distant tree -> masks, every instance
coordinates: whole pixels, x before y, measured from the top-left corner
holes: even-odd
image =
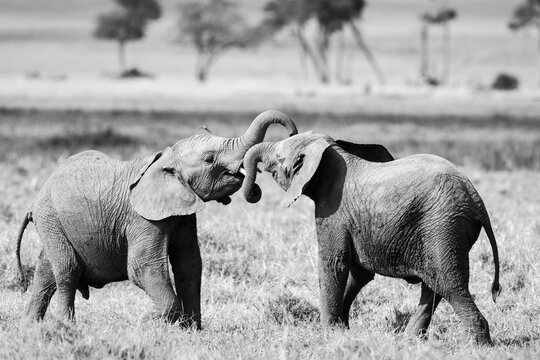
[[[329,82],[330,76],[328,54],[332,35],[342,32],[346,26],[350,27],[357,43],[372,66],[380,82],[384,83],[384,77],[369,48],[363,39],[362,34],[355,22],[360,18],[365,6],[365,0],[271,0],[265,6],[265,23],[272,25],[275,32],[285,27],[290,27],[302,50],[302,58],[310,60],[319,79],[323,83]],[[306,33],[306,24],[312,19],[318,25],[311,41]],[[338,59],[337,65],[342,64],[342,59]],[[342,48],[345,43],[342,36],[341,40]],[[340,69],[335,73],[340,73]]]
[[[450,73],[450,57],[451,53],[450,40],[450,29],[449,25],[451,20],[454,20],[457,16],[457,10],[443,5],[432,12],[427,12],[421,15],[422,26],[421,29],[421,56],[420,73],[425,82],[431,85],[438,85],[442,84],[448,80]],[[431,69],[429,43],[429,29],[434,26],[442,26],[442,48],[443,53],[442,58],[443,61],[441,73],[437,74]]]
[[[125,51],[125,46],[127,42],[142,39],[145,35],[146,27],[150,21],[159,19],[161,15],[161,8],[158,2],[154,0],[114,0],[119,7],[109,13],[98,15],[94,36],[99,39],[110,40],[115,40],[118,44],[118,56],[120,71],[123,72],[126,70]]]
[[[319,79],[324,83],[328,82],[328,74],[315,50],[309,43],[305,30],[306,24],[315,15],[315,2],[307,0],[273,0],[266,3],[264,7],[265,17],[262,27],[268,29],[269,34],[274,33],[288,26],[301,49],[301,55],[302,69],[305,69],[306,59],[310,60]]]
[[[513,15],[508,25],[510,29],[515,31],[526,28],[531,27],[536,28],[538,37],[537,41],[538,41],[538,60],[539,75],[540,73],[540,0],[525,0],[525,2],[517,6],[514,11]]]
[[[255,38],[250,35],[251,30],[239,12],[238,5],[236,2],[229,0],[193,0],[179,4],[180,18],[178,24],[179,31],[182,37],[187,38],[193,45],[197,51],[196,72],[196,76],[199,81],[203,82],[207,79],[210,68],[214,63],[216,59],[227,51],[234,48],[244,48],[248,46],[253,45],[257,42]]]
[[[352,32],[354,38],[361,51],[363,52],[372,68],[379,82],[383,85],[386,81],[385,78],[376,60],[364,39],[362,33],[356,24],[361,17],[366,5],[366,0],[316,0],[317,6],[316,11],[317,19],[324,34],[322,37],[324,40],[322,46],[326,52],[328,45],[330,36],[338,32],[343,32],[345,26],[349,26]]]

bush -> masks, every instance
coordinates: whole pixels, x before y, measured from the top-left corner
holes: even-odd
[[[519,81],[515,76],[503,73],[499,74],[498,74],[493,83],[491,87],[496,90],[513,90],[517,89],[519,85]]]

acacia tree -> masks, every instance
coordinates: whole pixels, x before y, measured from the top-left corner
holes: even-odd
[[[124,72],[126,68],[125,53],[125,46],[127,42],[142,39],[145,35],[146,28],[148,23],[153,20],[157,20],[161,15],[161,8],[158,2],[154,0],[115,0],[117,8],[108,13],[99,15],[94,33],[94,36],[99,39],[112,40],[118,42],[118,56],[120,72]]]
[[[180,12],[180,18],[178,24],[178,28],[182,38],[187,38],[193,45],[197,51],[196,72],[196,76],[199,81],[203,82],[207,79],[210,68],[219,56],[223,55],[227,51],[234,48],[244,48],[255,43],[255,39],[249,36],[250,30],[245,21],[238,11],[238,6],[236,2],[229,0],[209,0],[205,1],[193,0],[192,1],[181,3],[179,8]]]
[[[362,33],[356,23],[361,17],[366,5],[365,0],[317,0],[316,14],[318,22],[320,25],[323,40],[321,44],[323,51],[320,52],[323,57],[323,52],[327,52],[329,43],[330,36],[336,33],[345,31],[345,25],[350,28],[357,44],[371,66],[379,82],[383,85],[386,81],[385,78],[373,54],[365,41]]]
[[[537,42],[538,40],[538,63],[539,75],[540,73],[540,0],[525,0],[525,2],[517,6],[514,11],[513,15],[508,25],[510,29],[515,31],[526,28],[531,27],[536,28],[538,37]]]
[[[314,2],[303,0],[274,0],[266,3],[264,7],[265,17],[260,27],[268,30],[268,34],[270,35],[286,27],[290,29],[294,37],[300,46],[302,69],[306,69],[306,59],[310,60],[319,79],[324,83],[328,82],[328,74],[316,53],[308,41],[305,31],[306,24],[313,16],[315,12]]]
[[[422,23],[421,32],[421,51],[420,74],[426,83],[433,85],[439,85],[445,82],[449,78],[450,72],[450,30],[449,23],[457,17],[457,12],[455,9],[443,6],[434,11],[422,14],[421,19]],[[429,33],[430,27],[439,26],[442,28],[442,47],[443,51],[442,60],[442,66],[439,75],[431,68],[429,44]]]
[[[310,60],[319,80],[323,83],[329,82],[330,77],[328,54],[333,34],[342,33],[348,26],[352,31],[353,35],[360,49],[365,55],[376,74],[379,81],[384,84],[384,77],[372,53],[364,40],[361,32],[355,23],[360,18],[365,6],[365,0],[272,0],[267,3],[264,8],[266,16],[264,22],[271,25],[275,31],[287,27],[291,28],[294,36],[300,45],[302,57]],[[310,42],[306,29],[306,25],[310,20],[314,20],[317,26]],[[339,58],[336,65],[340,66],[342,62]],[[345,46],[343,36],[340,43]]]

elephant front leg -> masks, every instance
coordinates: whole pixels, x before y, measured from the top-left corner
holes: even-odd
[[[168,270],[167,253],[166,245],[161,249],[152,249],[147,242],[138,242],[138,244],[130,248],[128,256],[128,276],[131,281],[145,291],[155,304],[155,309],[150,316],[153,319],[161,318],[169,322],[174,322],[178,320],[181,314],[181,308],[174,292]]]
[[[345,289],[349,273],[350,261],[350,252],[346,235],[324,234],[319,234],[319,275],[320,301],[321,321],[326,324],[331,325],[346,325],[343,321],[343,302]]]
[[[347,283],[344,294],[343,300],[343,304],[342,315],[341,320],[345,326],[349,327],[349,316],[350,308],[360,290],[374,278],[374,273],[368,271],[357,264],[354,264],[351,260],[350,267],[350,272],[348,278]]]
[[[185,225],[181,228],[179,233],[172,237],[169,243],[169,257],[173,271],[177,296],[182,306],[183,312],[183,317],[181,320],[181,325],[189,327],[195,325],[197,329],[201,329],[201,309],[200,304],[201,290],[202,263],[197,235],[196,220],[195,215],[191,215],[186,220]]]

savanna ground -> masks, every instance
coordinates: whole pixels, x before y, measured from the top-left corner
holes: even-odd
[[[144,292],[128,282],[110,284],[101,289],[93,289],[88,302],[76,295],[77,323],[69,324],[56,319],[54,298],[45,322],[29,325],[20,319],[30,294],[19,292],[15,284],[14,242],[23,214],[52,170],[67,156],[84,149],[95,148],[119,159],[132,159],[165,147],[178,139],[203,131],[198,128],[205,124],[215,135],[236,136],[242,133],[256,113],[225,113],[26,111],[4,109],[0,115],[0,276],[0,358],[322,358],[449,358],[530,359],[540,356],[540,303],[539,299],[540,235],[540,122],[532,118],[486,117],[436,117],[291,113],[302,131],[313,129],[326,132],[334,137],[361,142],[381,142],[398,158],[420,152],[439,154],[458,164],[471,179],[484,199],[491,216],[499,246],[503,292],[496,305],[491,301],[490,286],[493,276],[492,252],[483,232],[470,254],[471,290],[479,307],[490,323],[494,347],[478,347],[471,344],[450,306],[444,300],[435,313],[428,341],[404,338],[402,331],[418,301],[420,289],[401,280],[377,277],[359,295],[353,306],[351,330],[328,330],[318,323],[318,285],[316,273],[317,246],[314,232],[313,205],[303,198],[290,208],[278,207],[282,192],[267,175],[259,178],[264,193],[261,202],[255,205],[247,204],[239,193],[227,207],[211,202],[199,216],[199,238],[203,260],[202,302],[203,331],[181,330],[176,325],[142,322],[143,315],[152,308]],[[28,273],[32,274],[40,248],[40,240],[31,224],[23,240],[23,262]],[[281,128],[268,133],[268,139],[276,140],[285,135]]]
[[[447,358],[531,359],[540,357],[540,191],[540,104],[535,58],[535,38],[529,33],[512,34],[505,26],[512,9],[520,0],[452,0],[460,16],[452,26],[452,69],[449,85],[440,89],[427,88],[418,82],[419,14],[429,2],[422,0],[371,0],[362,21],[365,36],[388,79],[388,85],[380,88],[359,52],[347,54],[346,68],[353,74],[351,86],[323,88],[306,79],[298,58],[298,50],[286,33],[258,49],[232,52],[216,62],[207,85],[193,81],[194,52],[184,44],[174,44],[177,0],[163,0],[165,18],[150,26],[146,40],[128,45],[128,64],[155,74],[155,79],[121,81],[113,76],[117,68],[115,43],[93,40],[91,35],[96,15],[111,8],[111,0],[0,0],[0,255],[0,358],[124,358],[372,358],[376,359]],[[460,166],[476,186],[490,213],[499,246],[503,292],[496,305],[491,301],[490,286],[493,276],[492,252],[483,232],[471,253],[471,291],[490,325],[495,345],[488,348],[471,345],[451,308],[444,300],[435,313],[428,341],[405,339],[402,332],[418,301],[420,289],[401,280],[378,277],[361,291],[353,307],[350,331],[324,329],[318,322],[317,250],[311,202],[302,198],[290,208],[280,208],[281,191],[266,174],[259,178],[264,193],[261,202],[251,206],[237,193],[228,207],[211,202],[198,217],[203,263],[202,303],[203,331],[183,330],[174,325],[141,321],[152,304],[143,292],[126,281],[91,290],[89,302],[76,297],[77,323],[69,325],[55,318],[55,299],[44,323],[28,324],[20,319],[30,294],[19,292],[15,284],[14,242],[23,214],[53,169],[69,155],[85,149],[98,149],[114,157],[127,160],[152,153],[207,127],[217,136],[239,136],[258,112],[274,107],[292,114],[301,131],[320,130],[336,138],[369,143],[383,143],[397,158],[421,152],[442,155]],[[23,240],[23,262],[29,275],[33,272],[40,248],[40,240],[31,224]],[[487,89],[499,71],[517,75],[524,87],[513,93],[494,93]],[[248,19],[258,19],[264,0],[240,0]],[[284,136],[282,128],[270,131],[266,139],[276,140]]]

